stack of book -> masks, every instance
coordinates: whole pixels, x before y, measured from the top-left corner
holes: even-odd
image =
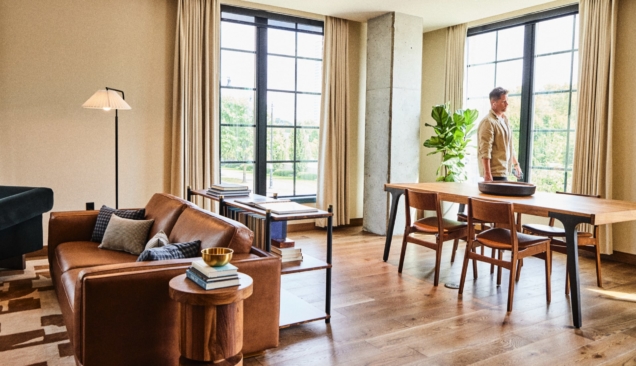
[[[287,262],[296,261],[302,261],[303,259],[301,248],[296,248],[294,241],[287,238],[283,239],[271,239],[271,253],[275,255],[280,257],[283,263]]]
[[[212,267],[208,265],[201,259],[200,259],[193,262],[190,268],[186,270],[186,277],[191,280],[204,289],[208,290],[236,286],[240,284],[237,270],[238,268],[231,264],[218,267]]]
[[[213,184],[207,191],[208,194],[217,197],[221,196],[228,197],[248,196],[251,193],[248,187],[243,185],[230,183],[220,183],[218,184]]]

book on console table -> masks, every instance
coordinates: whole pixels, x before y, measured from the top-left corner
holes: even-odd
[[[302,261],[303,259],[303,258],[302,254],[295,255],[290,257],[283,257],[273,252],[271,253],[281,258],[282,263],[297,261]]]
[[[269,203],[255,204],[254,206],[260,209],[267,210],[271,210],[272,213],[277,214],[292,214],[307,213],[318,212],[318,209],[302,205],[295,202],[276,202],[274,203]]]
[[[298,261],[302,261],[303,259],[301,248],[283,248],[271,247],[271,253],[281,258],[282,262]]]
[[[247,196],[249,195],[251,191],[249,189],[245,190],[237,191],[220,191],[210,188],[205,192],[208,194],[217,197],[221,196],[230,197],[234,197]]]
[[[225,277],[219,277],[205,281],[198,275],[194,272],[193,268],[186,269],[186,277],[195,283],[202,288],[206,290],[211,290],[221,288],[236,286],[240,285],[240,283],[238,275],[230,276],[229,278]]]
[[[220,184],[215,184],[211,185],[210,190],[221,191],[245,191],[249,190],[249,187],[244,185],[237,184],[231,183],[218,183]]]
[[[258,196],[256,195],[248,199],[235,200],[234,202],[247,205],[256,207],[257,205],[267,203],[273,203],[290,202],[290,200],[288,199],[281,199],[270,197],[262,196]]]
[[[280,239],[271,238],[271,244],[273,247],[282,248],[291,248],[295,247],[295,241],[288,238]]]

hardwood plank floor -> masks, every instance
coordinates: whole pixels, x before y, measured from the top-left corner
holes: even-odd
[[[320,321],[280,330],[280,347],[244,361],[246,366],[269,365],[504,365],[561,365],[636,364],[636,267],[616,262],[602,262],[604,289],[597,288],[593,259],[580,257],[581,296],[583,305],[583,328],[573,329],[569,298],[564,294],[565,256],[555,253],[553,263],[551,304],[545,302],[544,263],[535,257],[526,259],[515,292],[513,312],[506,313],[507,292],[509,273],[504,269],[501,287],[496,286],[496,274],[489,274],[489,265],[480,263],[476,280],[469,268],[463,297],[458,299],[458,291],[444,287],[445,282],[459,282],[463,257],[464,245],[460,245],[454,264],[450,262],[452,242],[446,242],[443,252],[439,287],[433,287],[434,251],[414,245],[408,246],[403,273],[397,273],[401,236],[394,237],[389,260],[383,263],[384,237],[362,232],[360,227],[334,229],[334,240],[332,286],[332,319],[330,325]],[[324,308],[325,288],[325,271],[314,271],[282,276],[283,288],[319,308]],[[325,259],[325,231],[314,230],[289,234],[305,254]]]

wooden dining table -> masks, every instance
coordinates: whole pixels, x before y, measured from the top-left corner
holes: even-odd
[[[541,192],[537,192],[531,196],[505,196],[485,194],[480,192],[477,184],[448,182],[434,182],[432,183],[393,183],[385,184],[385,191],[391,193],[391,205],[383,261],[388,259],[399,200],[406,190],[439,193],[441,200],[463,204],[468,204],[468,198],[473,197],[513,203],[515,212],[537,216],[555,218],[562,223],[566,234],[567,252],[567,261],[571,290],[570,295],[573,321],[573,325],[579,329],[582,325],[581,305],[579,274],[577,236],[577,225],[584,223],[595,225],[601,225],[636,220],[636,202],[631,202],[616,200]]]

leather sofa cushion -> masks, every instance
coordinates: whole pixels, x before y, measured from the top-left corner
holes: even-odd
[[[233,249],[235,254],[250,253],[254,233],[241,223],[231,220],[208,211],[200,209],[196,207],[187,207],[179,217],[169,237],[171,243],[180,242],[190,242],[196,240],[201,240],[201,249],[213,247],[227,247]]]
[[[155,193],[145,207],[146,213],[145,219],[155,219],[154,223],[150,230],[148,238],[150,238],[162,230],[169,236],[178,218],[185,208],[194,205],[187,201],[171,195],[160,193]]]
[[[102,265],[135,262],[138,256],[123,252],[104,249],[98,249],[98,243],[88,241],[71,242],[63,243],[57,246],[55,257],[62,272],[66,272],[71,269],[89,267]]]

